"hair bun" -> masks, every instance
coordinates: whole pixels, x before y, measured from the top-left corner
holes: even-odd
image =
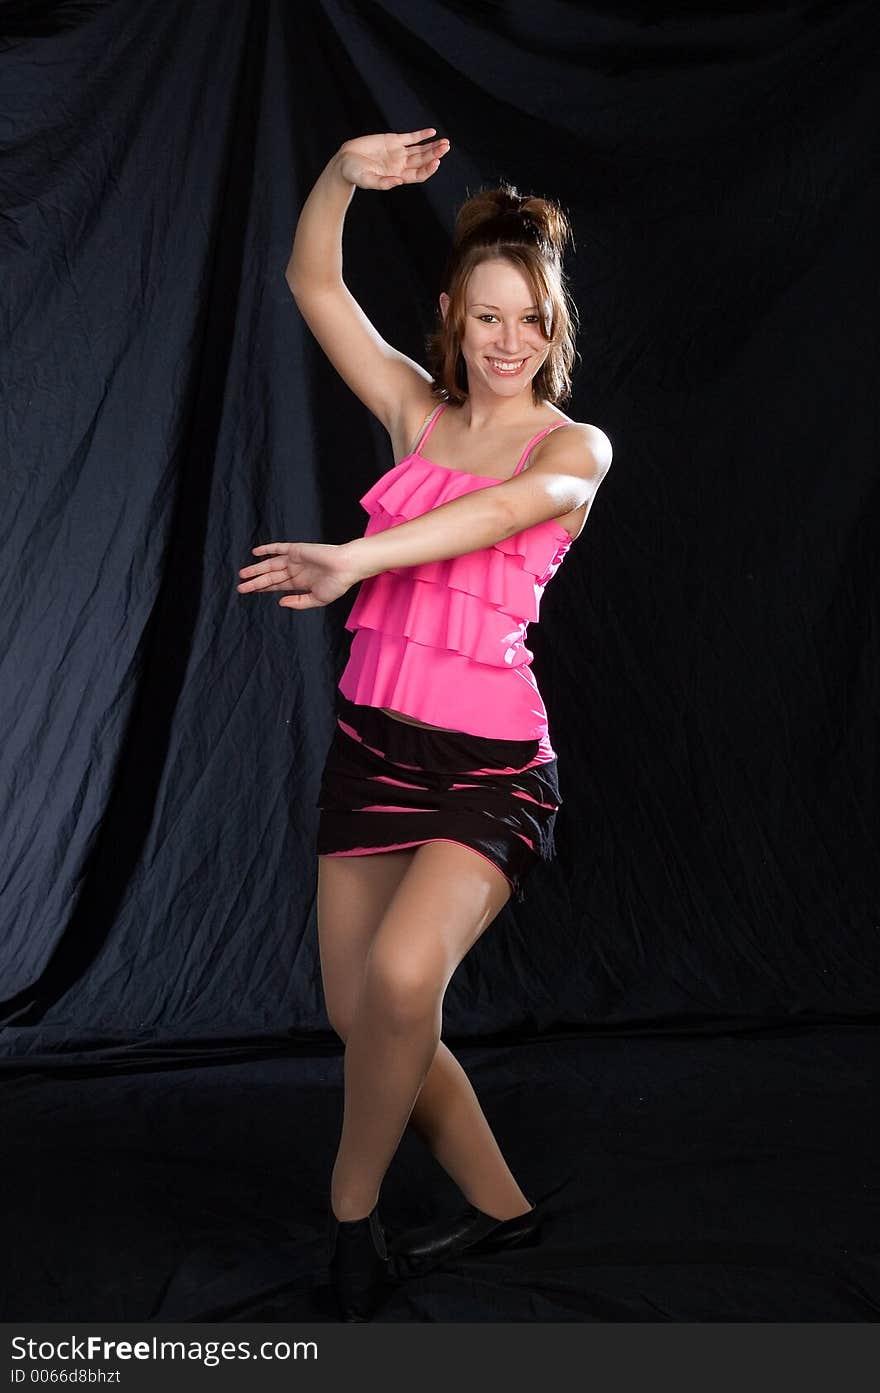
[[[527,242],[538,245],[545,254],[560,261],[571,238],[571,225],[561,207],[554,202],[535,195],[523,195],[510,183],[504,182],[496,187],[479,191],[468,199],[458,211],[453,232],[453,248],[457,251],[467,246],[500,242]]]

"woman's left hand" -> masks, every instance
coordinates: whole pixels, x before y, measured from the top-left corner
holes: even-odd
[[[265,556],[264,560],[239,570],[242,581],[236,588],[241,592],[284,590],[298,592],[279,601],[279,605],[300,610],[327,605],[342,596],[359,579],[345,545],[299,542],[270,542],[253,547],[253,554]]]

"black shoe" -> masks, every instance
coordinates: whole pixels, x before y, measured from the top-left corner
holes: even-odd
[[[395,1276],[388,1257],[384,1233],[376,1205],[368,1216],[354,1221],[340,1221],[330,1210],[328,1275],[342,1321],[369,1321],[375,1310],[396,1285]]]
[[[468,1256],[536,1242],[544,1214],[538,1204],[530,1200],[531,1210],[503,1222],[469,1204],[452,1219],[443,1219],[399,1235],[390,1248],[391,1267],[399,1278],[422,1276],[444,1262],[464,1253]]]

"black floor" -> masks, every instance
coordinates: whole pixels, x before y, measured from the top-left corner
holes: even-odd
[[[402,1286],[375,1317],[386,1322],[876,1321],[880,1315],[880,1214],[877,1031],[842,1027],[713,1037],[572,1039],[503,1047],[456,1047],[520,1184],[529,1196],[554,1190],[541,1244],[519,1252],[471,1258]],[[5,1059],[2,1070],[5,1267],[0,1318],[4,1321],[335,1321],[324,1266],[327,1191],[341,1114],[341,1054],[253,1056],[239,1043],[193,1065],[181,1049],[139,1056],[137,1049]],[[383,1185],[380,1212],[387,1230],[421,1222],[461,1200],[457,1190],[418,1140],[407,1133]]]

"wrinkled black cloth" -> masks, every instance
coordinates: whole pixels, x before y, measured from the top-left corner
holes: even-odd
[[[555,822],[561,803],[557,758],[527,768],[538,752],[539,740],[501,740],[458,731],[430,730],[394,719],[379,708],[355,704],[337,689],[337,722],[325,762],[316,806],[320,809],[316,853],[375,853],[433,840],[452,840],[471,847],[499,867],[510,882],[514,903],[525,900],[524,881],[537,860],[551,861],[555,853]]]

